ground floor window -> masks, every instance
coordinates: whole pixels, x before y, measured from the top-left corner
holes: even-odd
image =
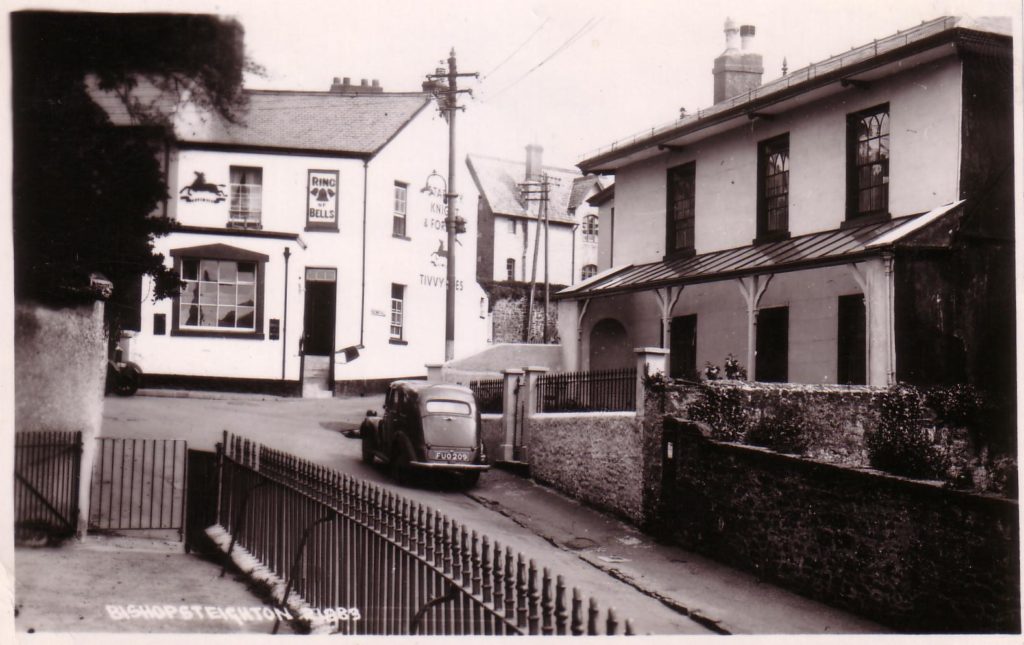
[[[405,286],[398,284],[391,284],[391,309],[390,338],[393,340],[402,340],[404,331],[404,294]]]
[[[763,382],[788,382],[788,339],[789,323],[788,307],[776,307],[758,310],[757,315],[755,374],[755,380]]]
[[[216,335],[236,337],[262,337],[263,325],[263,289],[265,265],[268,256],[221,244],[172,250],[171,254],[184,285],[180,293],[175,299],[172,317],[172,333],[178,335]]]

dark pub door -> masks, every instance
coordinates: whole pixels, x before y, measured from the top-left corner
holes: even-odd
[[[336,269],[306,269],[303,348],[304,355],[329,356],[333,354],[336,302]]]
[[[697,379],[696,350],[697,317],[695,314],[672,318],[670,329],[670,376],[676,378]]]

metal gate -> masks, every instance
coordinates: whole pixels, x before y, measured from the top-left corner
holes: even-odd
[[[183,440],[158,439],[113,438],[98,438],[98,448],[94,463],[90,500],[89,530],[177,530],[183,537],[187,468],[187,443]]]
[[[18,432],[15,436],[15,538],[21,540],[36,536],[40,533],[66,535],[75,534],[79,505],[80,464],[82,448],[82,432]]]

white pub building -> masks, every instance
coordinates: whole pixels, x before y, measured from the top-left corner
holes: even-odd
[[[237,125],[206,115],[175,115],[174,140],[165,147],[165,164],[169,198],[163,211],[179,225],[175,232],[156,241],[156,248],[179,273],[185,285],[179,297],[153,302],[151,285],[143,280],[138,328],[127,342],[130,358],[144,370],[146,386],[242,390],[325,397],[333,392],[374,390],[395,378],[425,376],[425,365],[444,359],[446,270],[445,179],[433,171],[447,168],[447,126],[429,93],[385,93],[377,83],[353,85],[346,79],[325,92],[285,91],[248,91],[249,105]],[[475,231],[469,230],[456,245],[456,357],[484,348],[487,340],[487,299],[475,279]],[[116,124],[130,126],[131,120],[117,101],[94,94]]]

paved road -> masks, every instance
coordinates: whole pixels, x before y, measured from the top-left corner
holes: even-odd
[[[398,491],[406,497],[425,503],[509,547],[565,576],[568,585],[579,587],[584,594],[594,596],[603,606],[614,605],[621,620],[632,619],[639,633],[666,634],[711,634],[708,629],[605,573],[584,563],[574,554],[558,548],[510,519],[451,487],[438,489],[427,486],[400,487],[380,470],[361,464],[359,440],[345,437],[339,430],[355,427],[369,407],[380,409],[382,397],[317,400],[252,398],[224,400],[189,398],[162,398],[142,396],[130,398],[107,398],[105,408],[102,435],[114,437],[178,438],[187,440],[191,448],[211,450],[225,430]],[[490,482],[486,473],[481,479],[478,491],[486,494]]]

